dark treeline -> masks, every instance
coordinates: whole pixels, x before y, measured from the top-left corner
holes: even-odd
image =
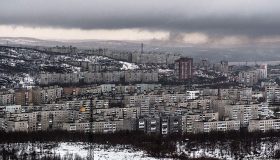
[[[175,134],[166,136],[151,134],[146,134],[142,132],[134,131],[133,132],[125,131],[118,132],[105,134],[92,134],[80,132],[54,131],[41,131],[37,132],[0,132],[0,144],[9,143],[24,143],[28,142],[35,143],[62,142],[85,142],[101,144],[105,144],[113,146],[118,145],[131,145],[138,149],[144,150],[150,155],[154,157],[171,157],[181,159],[186,159],[185,155],[176,155],[176,143],[181,143],[181,144],[185,142],[199,144],[203,145],[205,142],[209,142],[209,144],[214,145],[218,142],[230,142],[231,152],[238,154],[240,151],[240,144],[244,146],[243,149],[247,146],[251,147],[252,144],[257,144],[261,142],[263,138],[273,141],[280,137],[280,132],[273,131],[264,133],[258,132],[249,133],[245,131],[237,132],[238,131],[224,132],[215,132],[199,134]],[[275,155],[280,156],[280,152],[275,150]]]

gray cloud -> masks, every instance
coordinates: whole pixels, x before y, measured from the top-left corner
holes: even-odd
[[[198,32],[213,36],[220,36],[243,35],[250,37],[261,36],[269,36],[280,35],[280,0],[8,0],[0,2],[0,24],[5,25],[19,25],[35,27],[48,27],[71,28],[77,28],[86,30],[95,29],[118,29],[135,28],[140,29],[171,32],[171,38],[182,38],[180,33]]]

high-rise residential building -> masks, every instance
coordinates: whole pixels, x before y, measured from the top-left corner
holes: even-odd
[[[241,126],[246,127],[248,126],[249,120],[254,119],[260,118],[259,117],[259,111],[263,109],[261,108],[264,107],[260,104],[242,104],[238,105],[239,104],[235,105],[226,105],[224,106],[224,116],[229,118],[231,120],[236,120],[240,121]],[[219,112],[222,114],[223,114],[223,113]]]
[[[0,105],[9,105],[14,104],[14,93],[7,91],[3,91],[1,92],[0,90]]]
[[[176,77],[180,80],[185,80],[192,79],[193,75],[193,59],[191,58],[181,58],[175,61],[175,67]]]
[[[261,64],[259,68],[247,71],[243,71],[239,72],[239,80],[238,78],[239,83],[240,83],[244,84],[248,86],[252,86],[256,84],[260,79],[266,79],[267,77],[267,65],[265,64]]]
[[[226,73],[228,73],[228,61],[224,61],[226,60],[220,62],[220,64],[221,72]]]
[[[268,85],[270,86],[266,86],[265,89],[265,95],[266,101],[270,104],[280,104],[280,87],[277,85]]]
[[[18,89],[20,90],[16,90],[15,93],[15,104],[20,105],[27,105],[32,104],[33,100],[32,99],[32,90],[22,89]]]
[[[243,71],[239,72],[239,77],[238,82],[248,86],[252,86],[257,83],[260,78],[259,77],[259,71],[257,70],[252,70],[248,71]]]
[[[257,68],[258,73],[259,71],[259,77],[260,79],[264,79],[267,78],[267,64],[261,64],[258,70]]]

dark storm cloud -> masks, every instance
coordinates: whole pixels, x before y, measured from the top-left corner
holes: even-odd
[[[0,24],[5,25],[21,25],[35,27],[49,27],[72,28],[78,28],[87,30],[92,29],[124,29],[128,28],[147,29],[153,31],[167,31],[173,33],[171,36],[180,36],[180,33],[195,32],[199,32],[214,36],[225,35],[244,35],[252,37],[255,36],[265,36],[280,35],[280,0],[2,0],[0,3]]]

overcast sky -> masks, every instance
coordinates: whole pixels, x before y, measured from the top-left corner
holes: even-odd
[[[242,43],[250,41],[278,42],[280,38],[280,0],[1,0],[0,5],[0,36],[27,37],[31,37],[47,39],[94,39],[133,40],[152,39],[178,41],[190,43]]]

